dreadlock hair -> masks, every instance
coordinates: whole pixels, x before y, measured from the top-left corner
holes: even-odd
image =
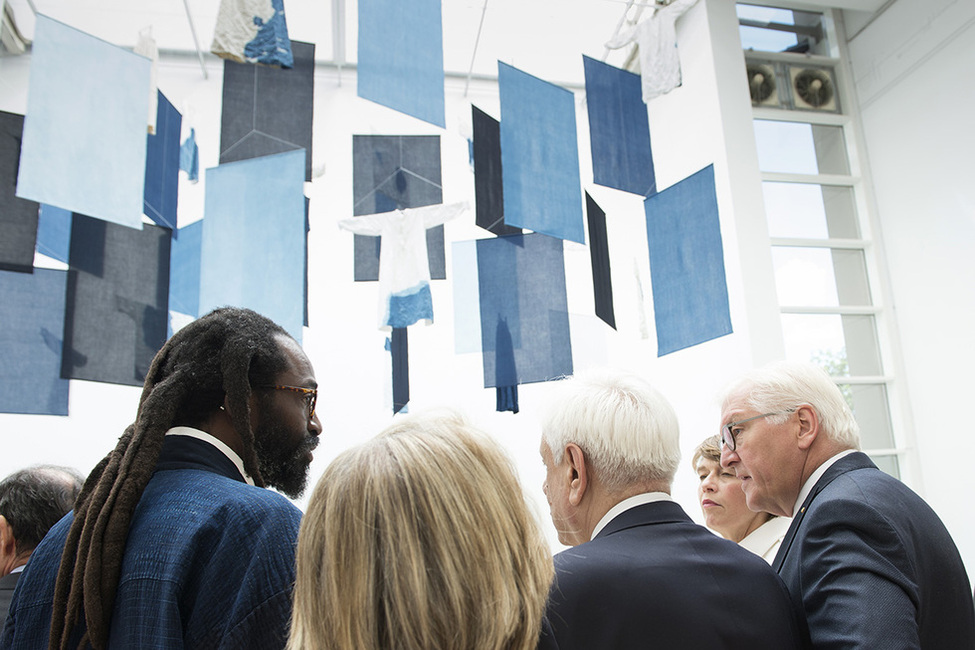
[[[276,338],[289,335],[271,320],[251,310],[227,307],[212,311],[175,333],[154,357],[147,374],[134,423],[128,426],[116,446],[90,473],[76,503],[73,521],[66,540],[55,587],[49,642],[49,649],[68,648],[72,633],[83,614],[87,627],[79,647],[88,643],[97,650],[107,646],[112,612],[131,518],[156,465],[166,431],[177,425],[197,425],[227,402],[227,412],[243,443],[243,465],[257,486],[264,487],[255,450],[249,405],[251,386],[273,383],[275,376],[286,369],[287,361]]]

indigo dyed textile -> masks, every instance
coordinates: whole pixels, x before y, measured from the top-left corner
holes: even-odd
[[[224,61],[220,153],[219,164],[303,149],[306,153],[303,179],[310,182],[312,166],[312,135],[315,44],[294,41],[292,45],[294,56],[294,68],[285,69]]]
[[[198,182],[199,162],[199,156],[198,147],[195,140],[195,128],[191,128],[190,133],[186,140],[180,145],[179,162],[179,169],[186,172],[188,180],[194,183]]]
[[[441,18],[441,0],[414,0],[408,3],[397,0],[358,0],[358,17],[357,95],[440,127],[445,128],[444,89],[443,40]]]
[[[499,121],[472,105],[472,117],[473,135],[472,154],[474,166],[476,206],[476,225],[500,236],[512,234],[522,234],[522,229],[506,225],[504,221],[504,216],[500,126]]]
[[[408,339],[408,330],[404,328],[394,328],[391,333],[390,344],[392,367],[393,413],[398,413],[406,407],[410,399]]]
[[[180,162],[180,135],[182,116],[161,92],[157,92],[157,100],[156,133],[147,136],[144,200],[144,213],[157,224],[175,230],[177,226],[177,211],[178,177]]]
[[[584,56],[586,91],[594,183],[647,197],[656,192],[656,186],[646,105],[641,99],[640,76]]]
[[[301,342],[304,305],[305,200],[303,195],[305,151],[300,150],[220,165],[206,171],[206,192],[201,251],[200,313],[225,305],[250,308],[277,322],[297,340]]]
[[[388,212],[398,209],[415,208],[442,203],[440,136],[387,136],[353,135],[353,214],[357,216]],[[354,281],[375,281],[379,278],[380,255],[380,238],[356,235],[354,239]],[[446,278],[443,226],[436,226],[426,231],[430,279],[442,279]]]
[[[24,119],[22,115],[0,111],[0,270],[29,273],[33,270],[34,253],[37,235],[39,206],[36,202],[19,198],[14,193],[21,151],[21,144]]]
[[[430,278],[425,236],[428,229],[457,217],[468,209],[467,203],[442,204],[355,217],[342,220],[338,224],[340,228],[356,233],[381,237],[379,283],[379,329],[406,327],[424,319],[428,325],[433,321],[432,299],[429,286]]]
[[[199,220],[179,229],[178,236],[172,238],[170,260],[169,310],[196,317],[200,316],[199,305],[200,293],[201,251],[203,227],[203,221]]]
[[[597,316],[612,328],[616,329],[613,299],[611,268],[606,225],[606,216],[604,212],[587,192],[586,197],[589,232],[589,245],[591,260],[594,294],[595,312]]]
[[[484,378],[484,387],[508,386],[549,380],[573,373],[562,240],[540,234],[527,234],[477,240],[477,254]]]
[[[501,140],[504,217],[506,224],[581,243],[585,241],[580,191],[581,187],[577,141],[574,96],[570,91],[541,80],[499,61],[499,88],[501,104]]]
[[[69,382],[60,376],[65,306],[66,271],[37,268],[30,274],[0,271],[0,382],[0,413],[67,415]]]
[[[713,168],[709,166],[655,195],[645,200],[652,286],[659,356],[692,346],[732,332]]]
[[[70,238],[71,232],[72,212],[46,204],[41,204],[39,212],[36,251],[51,258],[67,264],[69,260]]]
[[[294,59],[286,22],[283,0],[221,0],[211,50],[213,54],[236,62],[253,64],[258,63],[270,66],[292,67]]]
[[[142,224],[151,61],[126,49],[115,46],[42,15],[38,15],[32,49],[27,111],[17,189],[18,196],[138,229]]]
[[[62,369],[62,377],[136,386],[142,385],[152,359],[167,338],[170,250],[171,230],[148,224],[140,231],[74,213],[72,223]]]

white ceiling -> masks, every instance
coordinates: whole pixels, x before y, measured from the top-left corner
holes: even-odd
[[[578,82],[583,80],[581,54],[604,59],[604,43],[611,38],[627,7],[626,0],[451,0],[443,2],[444,47],[445,71],[465,75],[473,66],[473,74],[496,76],[498,59],[550,81]],[[36,11],[117,45],[132,47],[140,30],[150,27],[160,50],[195,52],[196,48],[186,13],[189,9],[202,52],[209,51],[219,0],[33,0]],[[344,53],[336,51],[333,26],[333,3],[344,5],[345,42],[344,62],[355,62],[357,43],[357,0],[284,0],[290,38],[315,43],[318,61],[334,62]],[[810,0],[800,3],[779,2],[797,7],[832,6],[871,12],[880,8],[887,0]],[[29,0],[6,0],[14,10],[19,29],[29,39],[33,36],[34,20]],[[624,52],[613,52],[605,61],[621,66]],[[478,30],[483,16],[483,25],[478,42]]]

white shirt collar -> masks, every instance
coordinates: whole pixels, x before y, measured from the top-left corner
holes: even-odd
[[[817,482],[834,463],[840,459],[858,450],[855,449],[848,449],[838,453],[827,460],[818,467],[811,475],[804,484],[795,503],[793,510],[793,517],[797,514],[803,503]]]
[[[255,485],[254,481],[246,472],[241,458],[227,445],[222,441],[208,433],[194,428],[182,426],[177,426],[168,430],[165,435],[175,435],[191,437],[206,442],[210,444],[223,453],[228,459],[232,461],[237,468],[245,482],[250,485]]]
[[[594,539],[601,530],[611,521],[616,517],[626,511],[637,506],[659,501],[674,501],[669,494],[661,492],[650,492],[632,496],[618,503],[609,510],[598,522],[592,532],[590,539]]]
[[[23,572],[26,567],[26,564],[13,568],[8,575],[11,574],[19,573]]]

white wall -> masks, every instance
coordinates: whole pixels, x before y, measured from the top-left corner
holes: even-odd
[[[576,108],[583,183],[607,213],[618,325],[616,333],[594,318],[588,249],[570,242],[565,248],[575,367],[610,365],[645,373],[675,405],[682,427],[681,444],[684,456],[673,494],[693,518],[701,520],[695,493],[697,480],[688,463],[693,447],[716,430],[719,414],[715,394],[740,371],[782,355],[782,343],[747,91],[733,4],[722,0],[705,0],[696,4],[678,23],[684,86],[650,103],[649,114],[658,184],[661,189],[710,164],[714,164],[734,334],[657,359],[651,303],[640,305],[639,275],[644,298],[649,298],[650,282],[643,206],[640,199],[592,184],[584,97],[578,91]],[[338,452],[376,433],[391,420],[390,360],[376,325],[376,284],[352,282],[352,235],[336,228],[336,220],[352,215],[352,134],[441,134],[445,202],[474,199],[467,149],[471,102],[499,118],[497,91],[493,84],[475,83],[465,99],[462,82],[448,80],[447,129],[441,130],[356,97],[354,72],[344,71],[340,81],[334,70],[322,67],[316,73],[313,165],[325,173],[306,186],[311,200],[309,327],[304,332],[304,345],[317,370],[322,393],[319,407],[325,435],[310,472],[314,482]],[[432,283],[436,321],[431,327],[413,326],[409,332],[411,411],[444,404],[460,407],[510,449],[530,497],[536,502],[553,547],[557,546],[540,486],[544,474],[538,454],[539,420],[550,385],[537,384],[520,387],[521,414],[496,413],[494,389],[483,389],[480,354],[454,354],[450,242],[487,236],[468,219],[446,224],[448,280]],[[37,461],[70,464],[86,471],[109,450],[133,416],[139,391],[134,388],[72,381],[69,418],[0,415],[0,476]],[[180,181],[180,219],[182,225],[202,217],[206,167],[217,165],[221,100],[221,62],[208,57],[209,79],[204,81],[195,58],[165,60],[159,70],[159,86],[197,131],[202,181],[196,186]],[[24,112],[28,57],[0,59],[0,109]]]
[[[860,105],[879,222],[877,226],[886,255],[894,313],[899,330],[904,375],[898,381],[910,399],[916,450],[923,480],[912,486],[936,509],[959,545],[971,578],[975,569],[975,523],[965,505],[970,482],[962,466],[970,443],[965,406],[972,401],[975,349],[970,335],[975,317],[975,264],[971,261],[975,240],[975,130],[973,126],[975,50],[975,3],[953,0],[898,0],[850,41],[849,50]]]

